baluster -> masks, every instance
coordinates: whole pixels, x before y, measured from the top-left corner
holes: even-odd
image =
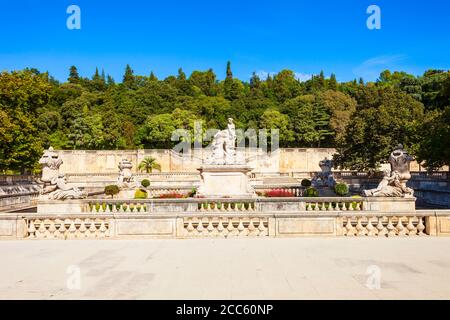
[[[373,217],[369,217],[368,220],[367,228],[368,232],[368,236],[376,236],[378,234],[378,230],[372,223]]]
[[[395,236],[397,233],[396,229],[393,224],[393,219],[394,217],[390,216],[392,217],[388,217],[388,223],[387,227],[388,233],[388,237],[393,236]]]
[[[36,229],[35,227],[34,220],[30,220],[29,224],[28,233],[28,237],[30,238],[34,238],[36,237],[35,232],[36,234]]]
[[[249,232],[247,233],[251,236],[255,236],[258,231],[258,230],[255,225],[254,222],[255,219],[251,218],[250,219],[248,229]]]
[[[208,224],[207,229],[209,233],[212,233],[213,232],[215,228],[214,229],[212,218],[208,218],[209,222],[208,220]]]
[[[333,211],[334,210],[333,205],[333,204],[334,203],[330,202],[328,207],[328,211]]]
[[[186,229],[189,233],[192,233],[194,230],[193,223],[192,225],[192,220],[190,217],[188,220],[188,225]]]
[[[419,236],[423,236],[427,235],[423,232],[425,230],[425,226],[423,222],[423,217],[418,217],[419,222],[417,226],[418,234]]]
[[[327,211],[326,204],[327,203],[323,202],[321,204],[321,211]]]
[[[77,229],[76,229],[74,220],[70,220],[70,225],[68,231],[68,238],[71,239],[75,238],[75,233]]]
[[[102,238],[106,237],[106,233],[108,230],[107,226],[106,228],[105,219],[104,221],[102,218],[100,227],[99,229],[100,233],[100,237]]]
[[[352,220],[353,217],[347,217],[347,221],[346,226],[347,233],[346,235],[351,237],[356,235],[356,229],[353,227]]]
[[[44,221],[40,221],[38,230],[37,231],[37,238],[43,238],[45,234],[46,230],[45,226]]]
[[[315,203],[314,211],[319,211],[320,210],[319,207],[318,202]]]
[[[342,209],[340,210],[344,211],[348,211],[347,210],[345,202],[342,202]],[[338,205],[340,204],[339,202]]]
[[[378,217],[378,222],[377,227],[376,227],[378,231],[378,235],[381,236],[386,236],[387,234],[387,230],[385,226],[383,224],[384,217]]]
[[[417,230],[413,223],[413,217],[411,216],[409,217],[408,218],[408,222],[407,227],[406,227],[408,231],[408,235],[410,236],[415,235],[417,235]]]
[[[405,236],[406,234],[406,230],[403,225],[402,218],[404,217],[399,217],[398,220],[396,227],[398,235],[399,236]]]
[[[349,204],[348,202],[349,207],[348,208],[349,211],[354,211],[353,204],[351,201]],[[344,207],[346,205],[345,201],[344,203]]]
[[[85,232],[86,234],[87,229],[85,225],[84,220],[81,220],[80,223],[79,231],[79,235],[80,237],[84,237],[86,236]]]
[[[49,226],[46,232],[46,238],[52,239],[56,237],[55,233],[57,229],[56,229],[55,225],[55,221],[53,220],[47,220],[47,222],[49,225]]]
[[[198,233],[201,234],[204,230],[205,228],[203,226],[203,222],[201,218],[200,217],[199,222],[197,228]]]
[[[219,223],[217,227],[217,230],[219,234],[223,234],[221,233],[223,232],[225,228],[224,228],[222,220],[223,220],[223,218],[219,218]]]
[[[357,223],[356,228],[358,237],[359,236],[365,236],[367,234],[367,230],[366,229],[363,225],[362,223],[363,217],[358,217],[357,219]]]

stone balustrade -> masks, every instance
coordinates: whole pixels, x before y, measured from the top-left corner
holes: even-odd
[[[93,199],[39,202],[38,213],[0,213],[0,239],[106,239],[151,238],[231,237],[300,237],[323,236],[373,237],[450,236],[450,210],[415,210],[413,198],[295,198],[193,199],[156,199],[134,200]]]
[[[109,237],[109,219],[96,217],[87,218],[83,217],[71,218],[56,218],[28,218],[26,224],[26,238],[31,239],[100,239]]]
[[[7,211],[29,207],[36,205],[39,197],[39,192],[25,192],[27,193],[12,194],[4,195],[0,195],[0,211]]]
[[[365,213],[361,215],[356,215],[346,214],[342,216],[342,230],[344,236],[378,236],[382,237],[405,236],[425,236],[425,226],[426,214],[422,215],[418,214],[406,215],[372,215],[369,213]]]

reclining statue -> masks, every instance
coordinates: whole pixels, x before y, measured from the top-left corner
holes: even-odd
[[[82,199],[87,197],[89,195],[85,192],[80,190],[76,187],[72,187],[68,185],[66,178],[64,174],[60,174],[51,180],[50,185],[44,188],[41,194],[45,199],[52,200],[78,199]]]
[[[409,165],[413,158],[404,150],[402,145],[400,143],[390,155],[389,160],[391,167],[391,171],[385,169],[383,179],[379,184],[377,188],[363,191],[363,195],[367,197],[413,197],[414,193],[413,189],[407,187],[406,184],[410,177]]]

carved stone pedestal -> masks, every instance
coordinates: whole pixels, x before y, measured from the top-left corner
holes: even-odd
[[[197,193],[198,196],[210,198],[219,197],[217,198],[231,197],[235,198],[238,197],[243,198],[256,197],[256,194],[253,188],[250,184],[248,173],[252,171],[251,167],[244,165],[206,165],[199,168],[201,179],[201,183]]]

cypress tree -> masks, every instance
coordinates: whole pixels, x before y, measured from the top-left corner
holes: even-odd
[[[71,66],[68,80],[71,83],[78,83],[80,79],[79,76],[78,71],[76,67],[77,66]]]

